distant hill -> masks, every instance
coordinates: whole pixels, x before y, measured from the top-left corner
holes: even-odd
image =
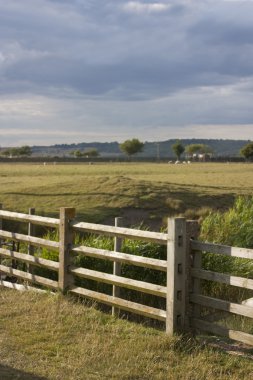
[[[119,142],[110,142],[102,143],[98,142],[88,143],[83,142],[76,144],[60,144],[49,146],[33,146],[32,148],[33,156],[57,156],[61,157],[65,156],[69,156],[71,151],[76,150],[86,151],[92,148],[96,148],[100,154],[101,157],[117,157],[124,156],[119,147]],[[181,142],[184,146],[191,144],[204,144],[208,145],[213,149],[214,155],[218,157],[225,156],[239,156],[240,149],[250,141],[246,140],[200,139],[182,139]],[[176,141],[176,139],[156,142],[145,142],[143,152],[137,155],[139,157],[153,157],[168,158],[174,156],[172,146]]]

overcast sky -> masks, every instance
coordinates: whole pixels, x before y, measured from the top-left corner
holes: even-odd
[[[253,139],[253,0],[161,0],[154,1],[94,0],[0,0],[0,146],[37,145],[99,141],[123,141],[128,138],[136,137],[144,141],[154,141],[175,138],[216,138]]]

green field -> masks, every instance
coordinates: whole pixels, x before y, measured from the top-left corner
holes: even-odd
[[[0,379],[43,380],[86,380],[114,379],[119,380],[165,380],[182,379],[186,380],[205,379],[216,380],[253,378],[252,349],[237,345],[244,357],[230,355],[221,350],[225,343],[212,337],[203,336],[196,339],[189,337],[168,337],[163,331],[112,317],[67,296],[31,293],[22,293],[2,288],[0,294]],[[82,164],[76,165],[0,164],[0,202],[4,204],[4,208],[12,211],[27,212],[29,207],[35,207],[38,214],[57,216],[60,207],[76,207],[78,216],[84,221],[112,222],[114,216],[126,215],[131,225],[142,220],[158,230],[168,216],[183,214],[188,218],[204,216],[210,209],[226,210],[238,195],[252,195],[253,183],[253,164],[198,164],[184,165],[156,164],[130,164]],[[212,339],[217,343],[218,348],[208,345]],[[234,349],[229,341],[228,347]]]
[[[21,293],[17,291],[2,289],[0,293],[1,304],[0,315],[0,379],[5,380],[153,380],[223,380],[252,379],[253,372],[252,350],[239,350],[236,355],[230,355],[218,348],[213,348],[207,344],[207,338],[198,340],[187,337],[183,339],[179,337],[169,338],[164,332],[112,317],[75,301],[67,297],[45,295],[29,292]],[[246,359],[237,355],[244,352]]]
[[[139,223],[143,220],[148,224],[159,228],[168,216],[183,215],[189,218],[202,216],[207,213],[209,209],[225,209],[232,205],[235,197],[240,194],[252,194],[253,186],[253,166],[249,164],[220,164],[206,163],[185,165],[136,163],[82,164],[69,165],[56,163],[58,165],[48,164],[0,164],[0,171],[1,186],[0,191],[0,202],[4,204],[4,208],[12,211],[27,212],[29,207],[35,207],[38,214],[57,216],[61,207],[76,207],[78,216],[83,220],[91,222],[111,222],[114,216],[125,216],[131,224]]]

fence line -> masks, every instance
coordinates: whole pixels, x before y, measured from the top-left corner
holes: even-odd
[[[167,334],[190,331],[204,331],[228,337],[253,345],[253,335],[240,331],[233,330],[215,323],[224,312],[249,318],[253,318],[253,307],[247,302],[237,303],[219,299],[203,293],[202,286],[202,281],[209,281],[238,287],[248,291],[253,290],[253,280],[237,276],[206,270],[202,266],[202,257],[204,252],[232,257],[238,257],[242,259],[253,259],[253,250],[209,243],[204,243],[197,240],[197,232],[198,226],[195,221],[187,221],[183,218],[168,219],[168,233],[161,233],[131,229],[123,226],[123,221],[118,219],[115,226],[107,226],[75,221],[75,208],[61,208],[59,219],[38,216],[34,214],[34,209],[29,209],[29,214],[25,214],[6,211],[0,208],[0,274],[5,274],[9,280],[0,278],[0,285],[20,290],[35,289],[27,284],[13,284],[10,280],[14,277],[39,286],[79,295],[111,306],[114,314],[118,314],[121,309],[154,319],[165,322]],[[137,239],[167,247],[167,260],[145,257],[121,252],[123,239]],[[143,270],[154,270],[161,273],[166,273],[167,279],[166,285],[161,285],[122,276],[121,264],[125,264],[143,268]],[[114,251],[74,244],[74,233],[82,232],[108,236],[114,238]],[[121,288],[129,289],[153,296],[166,301],[166,308],[153,307],[121,298]],[[107,260],[113,263],[112,273],[107,273],[92,269],[75,266],[73,261],[76,255],[103,260]],[[79,286],[76,281],[83,278],[88,281],[94,281],[112,285],[112,295],[85,288],[83,284]],[[35,225],[59,230],[59,241],[53,241],[36,236]],[[23,222],[28,224],[27,235],[4,230],[4,224],[2,220]],[[46,259],[39,256],[42,248],[59,253],[59,262]],[[49,279],[46,271],[43,276],[35,274],[37,266],[52,271],[56,279]],[[206,309],[218,310],[213,318],[207,318],[213,314],[206,315]],[[26,244],[25,253],[19,252],[18,243]],[[18,269],[17,262],[21,262],[23,266]],[[2,260],[9,261],[10,266]]]

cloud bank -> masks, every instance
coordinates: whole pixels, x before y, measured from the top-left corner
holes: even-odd
[[[134,136],[152,141],[180,137],[234,138],[253,139],[252,89],[253,85],[253,27],[252,20],[253,2],[228,0],[139,1],[55,0],[0,0],[0,146],[17,145],[22,143],[47,144],[86,141],[101,141],[122,140]]]

